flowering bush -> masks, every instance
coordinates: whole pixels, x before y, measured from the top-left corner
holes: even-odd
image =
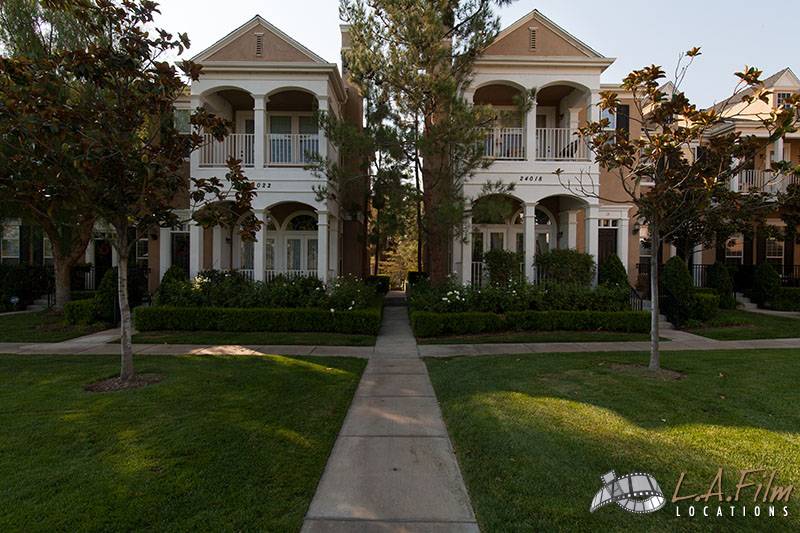
[[[440,313],[453,313],[476,312],[505,314],[511,312],[561,310],[623,311],[628,309],[628,289],[613,287],[592,287],[563,284],[551,284],[535,285],[523,280],[513,281],[503,286],[490,285],[482,288],[475,286],[463,286],[451,280],[444,284],[433,286],[426,282],[418,283],[411,291],[409,302],[412,311],[424,311]]]
[[[308,308],[342,310],[364,309],[370,307],[375,300],[376,294],[375,288],[367,286],[363,281],[353,277],[340,278],[330,282],[327,288],[318,278],[306,277],[288,278],[281,275],[267,282],[253,282],[246,279],[236,272],[214,271],[204,271],[192,280],[168,271],[163,280],[156,297],[156,305],[178,307],[257,308]]]

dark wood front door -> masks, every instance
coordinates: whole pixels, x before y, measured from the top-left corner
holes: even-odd
[[[617,228],[599,228],[598,249],[598,256],[599,264],[601,264],[609,257],[617,253]]]

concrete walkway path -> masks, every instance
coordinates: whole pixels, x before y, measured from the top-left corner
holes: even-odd
[[[409,326],[406,308],[394,305],[384,308],[384,319],[375,350],[369,361],[306,516],[302,532],[479,532],[469,499],[425,365],[418,356],[416,343]]]

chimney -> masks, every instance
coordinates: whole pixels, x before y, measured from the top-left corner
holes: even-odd
[[[348,68],[346,56],[346,52],[350,50],[351,46],[350,25],[346,24],[340,25],[341,37],[341,50],[342,72],[345,76],[349,70]]]

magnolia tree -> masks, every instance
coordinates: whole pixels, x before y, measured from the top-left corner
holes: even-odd
[[[91,213],[114,229],[113,245],[118,253],[118,291],[121,320],[121,380],[128,383],[134,376],[131,340],[131,315],[128,299],[128,260],[137,240],[148,235],[157,226],[174,226],[180,222],[174,209],[178,198],[189,189],[190,206],[196,211],[207,205],[214,207],[203,210],[203,224],[231,223],[231,212],[244,213],[237,221],[245,238],[253,238],[260,224],[249,212],[255,188],[242,174],[240,161],[230,159],[225,179],[188,179],[181,170],[187,157],[204,142],[199,129],[220,140],[230,131],[230,124],[198,108],[191,118],[195,133],[181,134],[174,125],[174,103],[187,89],[185,78],[199,79],[200,67],[190,62],[181,62],[180,67],[184,74],[164,59],[171,54],[179,55],[190,45],[186,34],[174,35],[152,27],[158,4],[145,0],[95,0],[82,9],[81,21],[87,31],[98,36],[88,46],[59,53],[59,73],[83,87],[84,109],[92,118],[92,124],[80,123],[79,135],[85,139],[80,152],[73,155],[77,170],[76,193],[86,196],[92,205]]]
[[[0,191],[7,208],[39,225],[52,244],[55,280],[55,309],[61,309],[70,299],[70,273],[73,266],[82,260],[95,223],[92,201],[82,186],[82,154],[86,153],[90,140],[81,133],[96,126],[89,95],[93,88],[77,79],[68,68],[70,62],[69,51],[82,48],[100,36],[89,34],[80,22],[82,2],[55,2],[53,8],[42,5],[48,3],[28,0],[8,0],[0,4],[0,96]]]
[[[699,49],[691,49],[680,61],[673,84],[665,84],[665,72],[655,65],[631,72],[623,81],[621,89],[631,93],[636,112],[630,114],[630,121],[640,121],[641,135],[636,139],[624,133],[608,131],[609,119],[590,123],[579,130],[597,161],[620,186],[622,197],[603,197],[596,193],[599,189],[588,174],[570,180],[562,179],[564,187],[584,195],[599,197],[605,202],[634,205],[639,220],[648,226],[653,249],[650,268],[650,289],[652,306],[650,370],[660,369],[659,336],[659,269],[657,252],[665,242],[673,242],[681,237],[697,242],[708,242],[714,238],[707,228],[738,228],[745,225],[764,209],[764,195],[759,192],[737,192],[731,190],[731,180],[771,143],[780,138],[794,126],[795,109],[781,108],[759,118],[768,133],[767,139],[737,134],[712,135],[713,129],[728,120],[753,114],[754,102],[768,100],[761,78],[761,71],[750,67],[736,74],[738,82],[730,98],[744,102],[736,116],[722,115],[714,108],[703,110],[692,104],[680,88],[690,66],[700,54]],[[620,103],[618,93],[609,91],[601,93],[600,108],[615,113]],[[703,150],[692,150],[701,145]]]

